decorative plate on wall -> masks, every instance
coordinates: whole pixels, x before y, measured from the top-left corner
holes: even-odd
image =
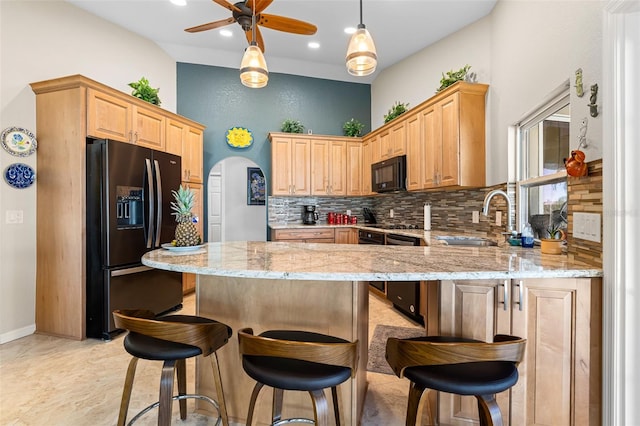
[[[247,148],[252,145],[253,141],[252,133],[249,129],[242,127],[234,127],[227,130],[226,135],[226,141],[228,145],[234,148]]]
[[[11,186],[18,189],[22,189],[27,188],[33,184],[35,180],[35,173],[33,169],[29,166],[25,164],[21,163],[15,163],[10,165],[5,169],[4,176],[5,181]]]
[[[17,127],[10,127],[5,129],[4,129],[0,137],[0,142],[5,150],[14,156],[23,157],[31,155],[37,149],[37,142],[34,135],[28,130]]]

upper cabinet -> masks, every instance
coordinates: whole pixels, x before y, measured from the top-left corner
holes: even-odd
[[[272,160],[271,195],[322,195],[335,196],[362,195],[362,142],[360,138],[284,133],[270,133]]]
[[[156,111],[151,107],[134,104],[120,96],[99,90],[88,88],[87,93],[87,134],[93,137],[117,140],[136,144],[158,150],[165,150],[165,117],[163,113]]]
[[[183,182],[198,183],[203,183],[203,128],[198,126],[194,126],[176,119],[168,118],[166,126],[166,152],[181,156],[182,160],[182,175],[181,179]]]
[[[457,187],[481,187],[485,185],[485,96],[488,89],[487,85],[474,83],[458,82],[364,137],[365,144],[372,144],[378,139],[380,148],[378,157],[373,154],[370,162],[362,164],[365,168],[380,160],[406,154],[407,158],[407,190],[422,190]]]

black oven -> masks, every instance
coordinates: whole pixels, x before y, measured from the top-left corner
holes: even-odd
[[[420,313],[420,281],[386,281],[386,291],[387,299],[393,303],[394,307],[414,321],[423,324],[423,319]],[[420,246],[420,238],[399,234],[386,234],[386,245]]]
[[[358,233],[359,238],[358,239],[358,244],[379,245],[385,245],[385,233],[380,232],[365,230],[360,229]],[[385,291],[385,281],[370,281],[369,285],[377,290],[384,293]]]
[[[403,155],[372,164],[371,167],[372,191],[380,193],[385,192],[389,192],[406,190],[406,156]]]

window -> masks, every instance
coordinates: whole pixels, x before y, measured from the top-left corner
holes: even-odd
[[[516,125],[516,151],[518,160],[516,193],[518,210],[517,221],[519,231],[528,223],[533,227],[535,239],[545,238],[547,229],[554,223],[566,231],[567,225],[567,176],[563,161],[570,155],[570,116],[569,83],[567,82],[550,96],[548,100],[528,114]]]

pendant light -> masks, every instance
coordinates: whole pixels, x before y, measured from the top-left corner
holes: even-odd
[[[360,0],[360,23],[357,27],[357,31],[352,36],[349,43],[346,58],[346,64],[349,74],[357,76],[365,76],[371,74],[375,71],[377,64],[377,55],[375,45],[371,36],[363,23],[362,14],[362,0]]]
[[[255,30],[256,26],[255,17],[255,0],[254,0],[252,20],[252,40],[248,48],[246,49],[241,62],[240,69],[240,77],[242,84],[250,88],[261,88],[266,86],[268,81],[268,71],[265,59],[263,53],[256,43]]]

